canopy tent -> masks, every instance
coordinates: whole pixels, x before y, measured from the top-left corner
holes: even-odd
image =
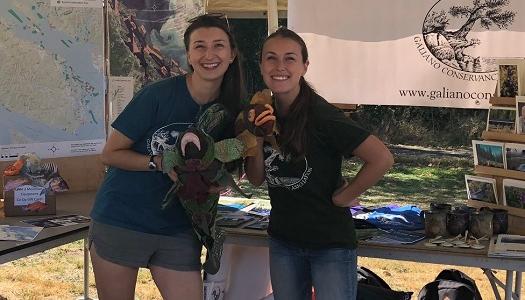
[[[268,0],[206,0],[206,12],[242,13],[265,13],[268,9]],[[287,11],[287,0],[277,0],[277,11]]]
[[[227,14],[231,18],[264,18],[268,20],[268,32],[274,32],[278,27],[278,17],[286,18],[288,0],[209,0],[205,0],[205,11],[209,13],[212,12],[219,12]]]

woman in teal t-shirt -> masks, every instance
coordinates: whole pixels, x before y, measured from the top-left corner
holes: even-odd
[[[161,210],[161,202],[176,178],[174,173],[167,175],[161,172],[162,152],[176,145],[178,135],[194,123],[206,108],[215,103],[221,103],[234,117],[238,113],[242,94],[241,71],[236,47],[225,16],[207,14],[189,21],[189,26],[183,35],[188,62],[193,72],[186,75],[165,79],[154,83],[141,90],[112,124],[113,130],[103,150],[102,160],[109,168],[107,175],[98,193],[91,215],[93,220],[89,235],[91,256],[99,299],[133,299],[138,271],[142,267],[149,268],[163,299],[202,299],[201,257],[201,245],[192,230],[189,220],[178,200],[165,210]],[[225,132],[219,134],[225,136],[230,134]]]

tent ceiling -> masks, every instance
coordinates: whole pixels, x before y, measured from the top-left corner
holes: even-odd
[[[209,12],[234,12],[238,13],[249,12],[267,12],[267,0],[207,0],[206,11]],[[287,0],[277,0],[278,11],[287,11]]]

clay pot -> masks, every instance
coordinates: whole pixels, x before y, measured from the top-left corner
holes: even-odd
[[[430,202],[430,209],[431,211],[435,211],[442,210],[446,212],[450,211],[452,209],[452,205],[451,204],[443,203],[432,202],[431,204]]]
[[[469,213],[465,211],[459,209],[455,209],[447,213],[447,225],[446,227],[449,234],[453,236],[456,236],[460,234],[463,235],[468,228],[469,224]]]
[[[425,235],[430,238],[433,238],[437,236],[447,236],[447,225],[446,221],[447,217],[447,212],[443,210],[426,210],[422,212],[424,212],[425,226]]]
[[[471,214],[477,212],[477,208],[468,206],[466,205],[462,205],[454,208],[454,210],[456,210],[468,213],[469,214]]]
[[[507,233],[508,229],[508,211],[504,209],[492,209],[488,207],[482,207],[481,209],[482,211],[487,210],[492,212],[493,214],[492,224],[493,228],[493,234],[503,234]]]
[[[469,233],[476,238],[484,237],[489,238],[492,236],[493,232],[492,222],[493,220],[493,213],[488,210],[483,210],[478,212],[472,213],[470,217],[469,229]]]

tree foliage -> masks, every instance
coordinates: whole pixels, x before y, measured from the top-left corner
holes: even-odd
[[[456,146],[465,146],[470,145],[472,139],[479,139],[483,130],[486,128],[487,110],[479,110],[452,108],[424,107],[402,106],[383,106],[368,105],[360,107],[352,114],[352,118],[385,141],[394,144],[409,144],[425,146],[437,146],[441,147]]]

